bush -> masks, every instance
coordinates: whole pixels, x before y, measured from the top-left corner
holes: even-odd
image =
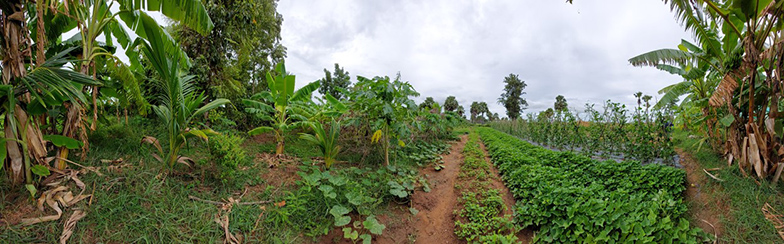
[[[217,169],[216,173],[216,177],[225,183],[232,180],[239,165],[243,162],[247,160],[246,152],[240,147],[244,139],[238,136],[222,134],[210,137],[209,140],[210,160],[214,163]]]

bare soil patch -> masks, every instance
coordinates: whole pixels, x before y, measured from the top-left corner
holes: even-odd
[[[680,149],[675,150],[680,156],[682,164],[687,173],[687,189],[685,199],[689,205],[689,210],[692,219],[692,223],[707,233],[714,234],[720,238],[724,230],[721,218],[729,218],[724,214],[729,213],[729,199],[720,199],[710,190],[704,186],[707,181],[712,179],[708,178],[704,172],[702,167],[697,163],[691,155]]]

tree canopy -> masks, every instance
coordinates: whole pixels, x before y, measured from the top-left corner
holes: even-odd
[[[504,78],[505,87],[501,96],[497,101],[506,108],[507,112],[507,116],[511,119],[515,119],[519,118],[521,113],[528,105],[527,101],[521,96],[527,93],[523,92],[526,86],[525,81],[520,80],[517,74],[511,74]]]
[[[349,88],[351,84],[349,72],[340,67],[338,63],[335,63],[334,68],[334,72],[332,73],[328,70],[324,68],[325,78],[320,80],[321,85],[319,88],[319,92],[324,95],[328,94],[339,100],[345,98],[344,91]]]

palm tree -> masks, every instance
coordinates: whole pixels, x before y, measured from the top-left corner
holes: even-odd
[[[190,128],[190,122],[195,118],[213,109],[229,103],[228,99],[217,99],[202,106],[206,101],[205,95],[196,93],[193,81],[194,76],[184,75],[185,67],[182,59],[187,57],[172,57],[165,51],[168,47],[165,39],[166,33],[156,26],[155,21],[151,18],[143,18],[144,24],[147,34],[146,40],[140,38],[136,39],[132,48],[138,47],[142,52],[160,79],[154,79],[156,86],[163,91],[159,98],[160,105],[153,106],[153,110],[166,125],[168,139],[168,150],[163,150],[157,139],[147,136],[141,141],[153,144],[161,156],[153,155],[170,169],[178,162],[185,163],[189,158],[179,155],[179,151],[189,138],[197,137],[206,140],[208,135],[214,133],[208,129],[201,130]]]

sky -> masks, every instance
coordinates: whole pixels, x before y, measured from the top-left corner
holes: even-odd
[[[650,51],[663,48],[676,48],[682,39],[693,40],[692,36],[679,25],[667,5],[657,0],[577,0],[571,5],[562,0],[393,0],[385,1],[343,0],[337,1],[281,0],[277,11],[283,15],[282,44],[288,48],[287,70],[297,75],[298,86],[323,78],[325,68],[333,72],[335,62],[349,72],[354,83],[357,75],[366,77],[387,76],[394,78],[397,72],[401,73],[402,80],[410,82],[421,95],[415,101],[420,102],[430,96],[440,103],[452,94],[468,111],[472,101],[485,101],[493,112],[505,117],[505,109],[497,101],[503,90],[505,77],[512,73],[517,74],[527,85],[524,97],[530,105],[524,112],[538,112],[552,107],[557,95],[564,95],[573,111],[583,112],[585,103],[596,103],[598,108],[608,99],[636,107],[635,92],[640,91],[658,98],[658,89],[680,81],[679,77],[648,67],[634,67],[627,63],[629,58]]]

